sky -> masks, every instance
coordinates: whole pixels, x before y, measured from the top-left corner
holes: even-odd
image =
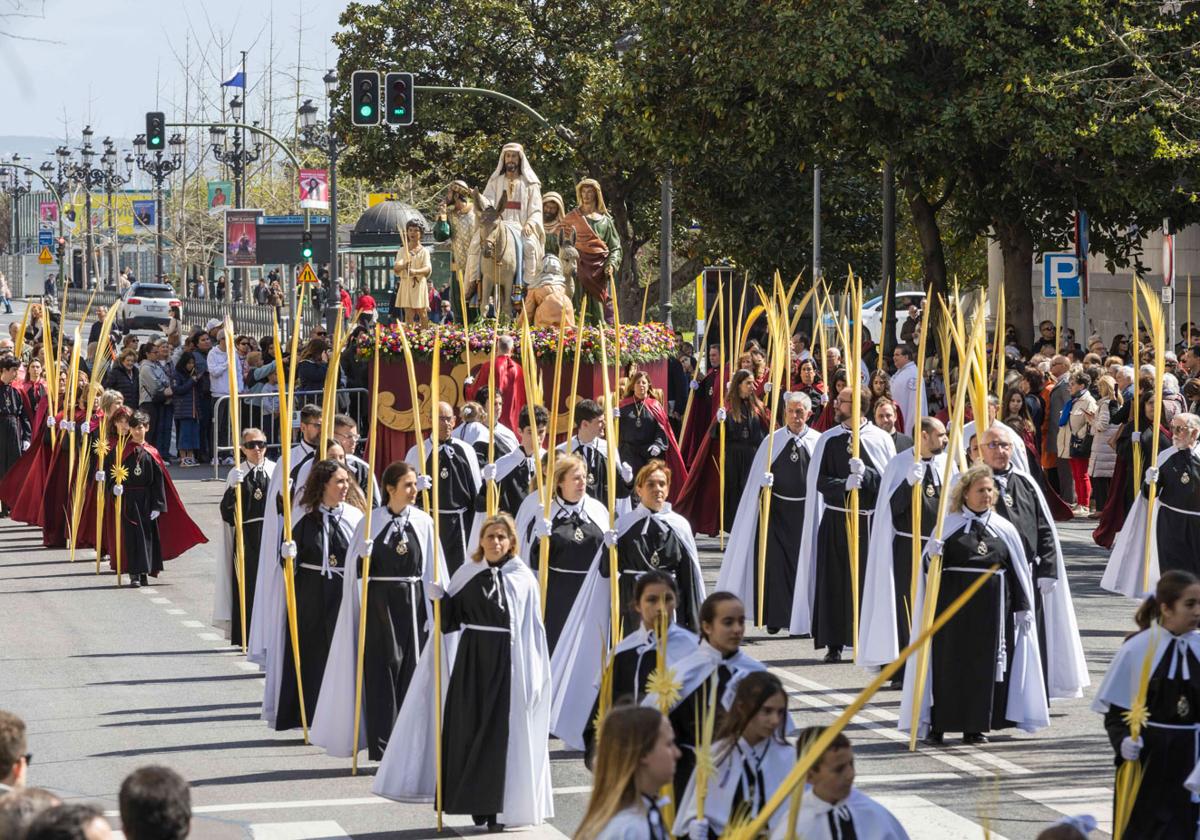
[[[77,146],[81,127],[90,122],[98,140],[107,135],[128,139],[143,131],[145,111],[164,110],[170,120],[182,112],[186,77],[184,57],[189,51],[206,100],[214,107],[221,97],[220,81],[232,73],[243,49],[248,51],[249,100],[248,118],[259,117],[266,90],[264,75],[274,53],[276,116],[294,113],[294,78],[299,62],[302,94],[319,102],[324,96],[320,78],[335,62],[336,52],[330,40],[346,0],[108,0],[6,0],[0,6],[0,101],[7,105],[0,120],[0,136],[68,137]],[[205,51],[208,65],[203,68],[195,57]]]

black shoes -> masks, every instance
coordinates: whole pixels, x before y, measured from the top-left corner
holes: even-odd
[[[777,635],[780,631],[781,628],[768,626],[767,631],[768,635]]]
[[[937,731],[931,730],[924,739],[924,743],[929,746],[943,746],[945,742],[943,733]]]
[[[839,647],[829,647],[823,661],[828,664],[836,664],[842,662],[842,649]]]
[[[987,744],[989,741],[988,737],[983,733],[965,733],[962,740],[965,745],[978,745]]]
[[[131,576],[129,583],[131,588],[138,588],[140,585],[139,579]]]
[[[141,586],[146,587],[150,585],[148,579],[148,574],[139,574],[139,582]]]
[[[488,833],[498,833],[503,831],[505,826],[497,821],[497,814],[490,814],[488,815],[472,815],[472,822],[476,827],[486,825]]]

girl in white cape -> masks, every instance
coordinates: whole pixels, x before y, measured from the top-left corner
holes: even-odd
[[[447,587],[428,583],[429,597],[441,601],[442,632],[460,632],[456,652],[442,664],[443,684],[441,740],[443,810],[449,814],[470,814],[476,824],[497,832],[507,825],[537,825],[553,815],[549,754],[550,667],[544,629],[540,617],[538,582],[519,556],[514,521],[506,513],[487,518],[481,530],[481,547],[454,574]],[[432,652],[444,652],[428,643],[400,712],[372,790],[378,795],[402,801],[431,801],[435,792],[433,681]]]

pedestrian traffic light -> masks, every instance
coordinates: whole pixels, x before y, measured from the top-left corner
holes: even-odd
[[[146,130],[145,135],[148,148],[152,151],[161,151],[166,149],[165,122],[165,116],[163,112],[146,112]]]
[[[380,79],[378,71],[357,70],[352,73],[351,110],[352,125],[361,126],[374,126],[379,124],[380,120],[379,110],[380,98],[379,93]]]
[[[312,233],[308,230],[302,231],[301,253],[302,261],[308,262],[313,257]]]
[[[413,74],[408,72],[388,72],[385,78],[385,110],[384,119],[389,125],[406,126],[412,125],[414,121],[413,101],[414,97],[413,82]]]

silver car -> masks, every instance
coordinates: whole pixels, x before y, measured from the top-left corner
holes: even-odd
[[[122,295],[118,320],[126,331],[137,329],[156,329],[169,321],[171,314],[171,307],[179,307],[181,302],[173,287],[167,284],[143,282],[138,282],[131,285],[129,289]]]

